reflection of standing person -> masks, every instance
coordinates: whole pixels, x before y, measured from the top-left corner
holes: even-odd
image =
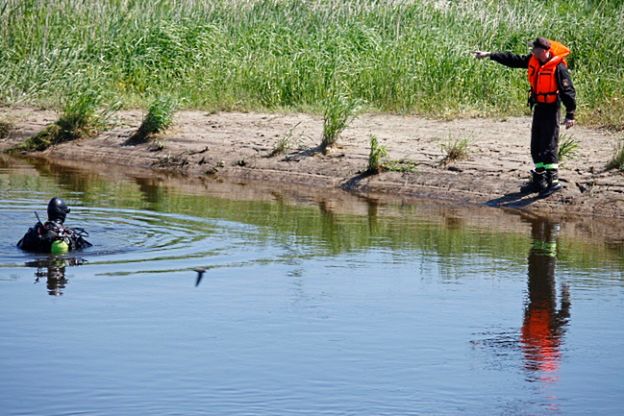
[[[48,294],[52,296],[59,296],[63,295],[63,290],[68,282],[65,274],[67,266],[78,266],[85,263],[84,259],[72,257],[67,257],[51,256],[47,258],[38,259],[30,262],[26,262],[26,266],[38,268],[34,275],[36,276],[35,283],[39,283],[40,279],[45,278]]]
[[[35,262],[32,264],[39,268],[35,274],[36,278],[35,282],[39,282],[40,278],[46,278],[46,284],[49,296],[61,296],[67,283],[67,280],[65,276],[66,262],[62,259],[57,257],[46,261]]]
[[[531,171],[531,180],[525,185],[520,188],[522,193],[539,193],[539,197],[545,197],[562,188],[558,179],[558,156],[559,112],[562,101],[567,110],[564,123],[567,129],[575,124],[576,96],[565,58],[571,52],[567,47],[558,42],[539,37],[531,43],[532,49],[529,55],[518,55],[507,52],[494,53],[483,51],[474,51],[475,56],[478,60],[487,57],[503,65],[513,68],[526,68],[530,89],[529,106],[534,109],[531,132],[531,155],[536,169]]]
[[[558,369],[560,360],[560,346],[565,327],[570,315],[570,298],[567,286],[562,285],[561,296],[561,307],[557,311],[557,301],[555,279],[556,256],[558,224],[542,220],[533,220],[531,224],[532,238],[533,242],[528,257],[528,297],[521,334],[522,347],[525,359],[525,368],[534,372],[553,373]]]

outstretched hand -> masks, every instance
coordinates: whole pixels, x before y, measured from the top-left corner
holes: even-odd
[[[491,54],[492,53],[487,51],[483,51],[475,50],[477,51],[473,51],[472,53],[476,59],[481,59],[489,57]]]

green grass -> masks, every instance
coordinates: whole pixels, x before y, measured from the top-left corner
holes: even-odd
[[[382,170],[383,166],[382,159],[387,156],[387,150],[385,146],[379,144],[376,136],[371,135],[370,140],[370,151],[368,161],[368,165],[367,172],[373,174],[377,174]]]
[[[289,148],[291,147],[292,143],[291,144],[292,136],[290,135],[287,135],[280,137],[270,153],[269,153],[268,157],[273,157],[282,154],[286,153]]]
[[[562,134],[560,137],[560,144],[558,150],[558,159],[560,163],[568,159],[572,158],[578,153],[579,147],[579,142],[572,135]]]
[[[178,104],[175,100],[167,96],[163,96],[156,99],[152,102],[148,109],[148,111],[136,133],[131,136],[125,143],[133,145],[146,142],[154,138],[155,135],[162,132],[168,128],[173,124],[173,117]]]
[[[417,164],[414,162],[406,160],[389,160],[385,159],[388,154],[386,147],[379,144],[377,137],[371,134],[370,145],[370,151],[368,161],[368,167],[366,172],[370,174],[377,174],[382,171],[406,173],[412,173],[417,171]]]
[[[168,97],[161,97],[153,101],[149,108],[148,112],[141,125],[140,130],[144,131],[146,135],[162,132],[171,126],[173,122],[173,117],[177,104],[175,101]]]
[[[286,135],[279,137],[278,141],[269,154],[268,157],[273,157],[282,154],[286,153],[293,145],[293,133],[294,129],[298,127],[302,123],[299,122],[289,129]]]
[[[0,120],[0,139],[3,139],[7,137],[10,133],[13,127],[13,124],[7,121]]]
[[[97,92],[91,91],[85,92],[77,92],[69,96],[63,107],[63,111],[60,117],[57,121],[35,135],[27,139],[18,146],[17,150],[36,151],[42,151],[51,146],[65,142],[95,136],[99,130],[105,127],[109,114],[106,112],[98,112],[99,107],[103,104],[103,96]]]
[[[620,140],[619,144],[615,150],[613,158],[607,163],[606,168],[607,170],[616,169],[624,172],[624,138]]]
[[[467,159],[469,154],[469,140],[464,138],[462,139],[451,140],[449,137],[449,142],[441,145],[442,150],[445,154],[443,158],[440,163],[442,165],[447,165],[453,162],[461,160]]]
[[[413,173],[417,171],[417,164],[412,161],[401,159],[403,160],[392,160],[384,162],[383,168],[386,171],[404,173]]]
[[[355,116],[360,104],[358,101],[352,98],[347,94],[341,91],[336,88],[332,88],[328,93],[327,97],[323,101],[323,108],[324,108],[322,140],[320,146],[322,151],[325,153],[329,147],[335,145],[341,132],[345,129]]]
[[[437,117],[526,115],[526,71],[506,68],[486,60],[477,62],[468,52],[476,49],[527,53],[526,42],[541,34],[563,41],[573,51],[568,60],[579,96],[578,122],[623,129],[624,125],[624,39],[622,35],[623,1],[564,0],[540,1],[496,0],[448,2],[434,0],[378,2],[351,0],[339,2],[292,0],[216,0],[211,2],[164,0],[153,2],[108,0],[58,0],[51,2],[28,0],[0,0],[0,104],[25,104],[59,107],[74,85],[97,85],[122,101],[126,107],[148,107],[150,98],[168,92],[187,107],[208,110],[302,110],[323,113],[327,90],[334,80],[339,78],[351,98],[365,101],[370,111],[422,114]]]

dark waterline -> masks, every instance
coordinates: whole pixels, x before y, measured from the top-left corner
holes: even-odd
[[[264,195],[239,185],[211,183],[193,186],[159,177],[128,175],[122,178],[84,170],[2,157],[0,161],[0,290],[4,296],[0,308],[0,406],[4,415],[141,414],[176,415],[435,415],[478,414],[615,415],[621,413],[624,330],[624,251],[618,239],[599,239],[600,232],[579,232],[574,224],[491,210],[467,210],[431,205],[380,204],[346,196],[336,199],[305,195],[296,197],[275,192]],[[35,220],[33,210],[43,215],[48,198],[61,195],[73,208],[67,223],[86,228],[95,247],[63,257],[51,257],[20,252],[14,244]]]

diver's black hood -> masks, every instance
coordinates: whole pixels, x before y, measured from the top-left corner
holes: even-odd
[[[70,210],[62,199],[55,197],[49,201],[47,212],[49,221],[59,221],[62,223],[64,222],[67,214],[70,213]]]

